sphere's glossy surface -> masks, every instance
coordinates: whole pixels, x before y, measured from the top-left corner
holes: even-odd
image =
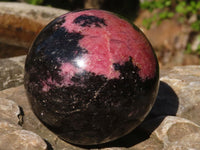
[[[41,122],[60,137],[67,141],[75,144],[88,145],[104,143],[118,138],[128,133],[141,123],[150,110],[154,102],[157,95],[159,80],[159,75],[158,62],[150,44],[141,31],[127,22],[108,12],[99,10],[82,10],[80,11],[70,12],[55,19],[43,29],[34,42],[27,56],[25,67],[25,86],[30,103],[34,112]]]

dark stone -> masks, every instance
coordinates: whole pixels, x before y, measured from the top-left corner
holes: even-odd
[[[82,15],[78,17],[73,21],[73,22],[77,24],[80,24],[80,26],[84,27],[88,26],[86,27],[91,27],[92,23],[93,25],[94,23],[95,27],[99,27],[103,26],[101,25],[106,26],[105,20],[103,18],[95,17],[97,16],[86,15]]]
[[[153,52],[152,48],[144,36],[138,32],[124,20],[123,25],[130,28],[129,31],[139,35],[137,40],[142,42],[146,40],[146,44],[138,45],[138,41],[133,48],[129,45],[121,51],[123,44],[127,45],[129,41],[123,40],[124,33],[119,32],[117,25],[112,31],[109,27],[117,21],[122,21],[106,11],[88,10],[69,13],[58,18],[49,24],[37,37],[27,57],[25,65],[25,86],[30,103],[35,114],[40,120],[46,126],[64,140],[74,144],[89,145],[104,143],[114,140],[130,132],[142,122],[150,110],[155,100],[157,94],[159,81],[159,72],[157,60]],[[108,45],[111,40],[119,38],[118,42],[114,42],[111,44],[121,44],[113,50],[109,47],[104,48],[103,46]],[[107,24],[98,28],[92,28],[93,20],[96,25],[105,24],[104,19]],[[135,54],[140,47],[142,52],[145,49],[141,56]],[[107,32],[97,37],[96,32],[105,31]],[[96,15],[88,18],[88,14],[86,14],[92,12]],[[102,12],[105,18],[98,18]],[[127,31],[126,36],[135,42],[129,35]],[[142,65],[145,64],[150,65],[151,68]],[[73,16],[80,13],[79,17]],[[78,27],[76,23],[82,23]],[[144,64],[142,59],[147,60]],[[109,36],[110,41],[106,40]],[[85,19],[81,17],[87,16]],[[119,35],[115,35],[116,31]],[[92,38],[99,38],[95,40]],[[68,23],[71,23],[69,27]]]

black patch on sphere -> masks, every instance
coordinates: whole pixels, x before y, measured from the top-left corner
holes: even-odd
[[[60,75],[58,74],[60,70],[59,68],[60,68],[62,62],[68,62],[72,64],[72,65],[76,65],[73,61],[76,57],[80,57],[88,51],[84,49],[79,46],[79,40],[83,38],[82,34],[73,32],[73,33],[68,32],[65,28],[60,26],[66,21],[64,17],[61,18],[58,18],[51,22],[48,26],[44,28],[40,34],[39,34],[31,48],[26,60],[25,66],[25,70],[29,75],[25,76],[30,83],[34,83],[34,85],[38,87],[28,87],[31,88],[34,92],[33,88],[36,88],[36,91],[40,89],[41,91],[42,87],[41,81],[45,81],[52,76],[52,80],[56,81],[57,83],[61,83],[62,79]]]
[[[90,26],[95,25],[95,27],[97,27],[101,28],[103,26],[107,26],[104,19],[103,18],[95,17],[97,16],[92,16],[84,14],[85,15],[81,15],[75,19],[74,19],[73,23],[78,24],[83,27],[92,27]]]

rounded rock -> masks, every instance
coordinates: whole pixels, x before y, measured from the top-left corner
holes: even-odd
[[[130,132],[142,122],[151,109],[157,95],[159,80],[159,68],[157,60],[151,45],[141,31],[135,26],[109,12],[101,10],[94,10],[83,10],[71,12],[63,15],[57,18],[47,25],[39,34],[31,47],[26,59],[25,66],[25,86],[30,103],[35,114],[40,120],[40,121],[61,138],[74,144],[87,145],[99,144],[111,141],[121,137]]]

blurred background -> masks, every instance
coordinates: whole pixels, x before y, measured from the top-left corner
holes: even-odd
[[[165,68],[177,65],[200,65],[200,1],[198,0],[4,0],[0,0],[0,58],[4,58],[22,55],[26,54],[31,43],[34,38],[47,22],[38,21],[36,18],[27,24],[26,19],[22,18],[24,14],[20,16],[14,15],[11,12],[18,8],[8,9],[6,13],[3,8],[6,3],[1,2],[12,2],[25,3],[33,5],[39,5],[49,7],[53,7],[70,11],[85,8],[94,8],[107,10],[115,13],[135,24],[143,31],[152,44],[155,50],[161,67],[165,67]],[[29,9],[28,7],[23,9]]]

